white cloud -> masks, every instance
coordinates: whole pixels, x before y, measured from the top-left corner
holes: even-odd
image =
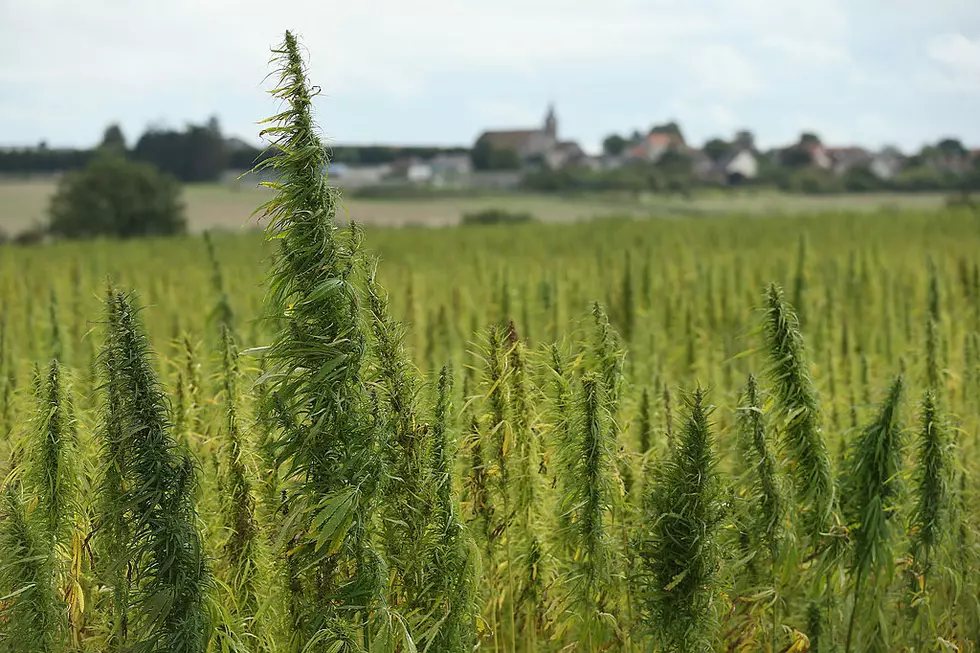
[[[737,99],[757,94],[765,88],[761,73],[756,65],[731,45],[707,45],[692,52],[686,65],[691,71],[691,83],[703,93],[712,96],[719,96],[724,99]]]
[[[709,108],[706,113],[707,117],[714,127],[727,133],[733,130],[739,125],[736,116],[728,108],[718,105],[714,105]]]
[[[942,68],[942,77],[936,81],[949,90],[980,94],[980,39],[970,39],[959,33],[948,33],[932,38],[927,47],[927,55]]]
[[[287,27],[296,27],[309,51],[311,76],[329,98],[354,100],[320,105],[347,139],[347,125],[372,131],[372,122],[357,115],[359,101],[397,112],[405,99],[456,135],[471,131],[475,121],[503,126],[539,123],[542,93],[560,90],[561,110],[576,103],[576,123],[598,131],[623,130],[673,117],[687,130],[720,132],[743,126],[763,132],[789,129],[792,115],[804,110],[823,123],[833,108],[824,93],[805,93],[805,87],[839,88],[856,106],[846,118],[836,109],[842,135],[864,138],[856,117],[863,111],[880,111],[885,118],[900,119],[912,95],[919,104],[928,103],[930,89],[971,96],[960,112],[980,113],[980,40],[980,21],[975,0],[934,0],[928,5],[905,0],[899,16],[885,19],[868,4],[831,0],[602,0],[281,0],[274,10],[259,0],[169,0],[165,3],[43,0],[15,3],[0,0],[0,88],[16,90],[0,95],[0,115],[14,113],[14,120],[0,122],[0,143],[41,135],[60,140],[83,124],[101,125],[112,116],[137,129],[159,116],[176,123],[211,112],[262,115],[269,51]],[[623,94],[605,92],[603,102],[590,95],[597,79],[623,80]],[[440,92],[440,104],[419,108],[432,91]],[[446,103],[446,89],[459,84],[461,97]],[[908,58],[894,65],[890,53],[901,48]],[[909,135],[916,126],[911,119],[900,124]],[[888,30],[898,21],[904,31],[897,35]],[[33,119],[15,117],[25,107]],[[920,120],[922,134],[935,128]]]
[[[771,34],[762,37],[757,44],[763,49],[784,57],[788,57],[795,65],[833,66],[850,63],[851,58],[847,48],[841,44],[821,39],[809,38],[800,38],[784,34]]]

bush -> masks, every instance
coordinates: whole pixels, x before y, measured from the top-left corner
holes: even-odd
[[[498,208],[490,208],[471,213],[464,214],[461,223],[463,225],[484,225],[524,223],[533,221],[533,217],[530,213],[518,212],[513,212]]]
[[[186,229],[186,222],[179,196],[180,188],[177,181],[151,164],[130,161],[117,154],[104,153],[81,170],[69,173],[62,178],[49,206],[49,230],[52,235],[68,238],[89,238],[99,236],[113,236],[122,238],[183,233]]]

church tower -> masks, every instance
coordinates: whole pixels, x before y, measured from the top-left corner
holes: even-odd
[[[557,141],[557,119],[554,108],[554,104],[553,103],[549,105],[544,125],[544,133],[551,137],[553,140]]]

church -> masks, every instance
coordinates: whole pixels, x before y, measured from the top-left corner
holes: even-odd
[[[486,140],[496,149],[513,149],[524,163],[538,162],[547,164],[550,168],[558,168],[584,157],[584,153],[575,141],[560,141],[558,137],[558,121],[553,104],[548,109],[542,128],[535,129],[499,130],[484,131],[476,141]]]

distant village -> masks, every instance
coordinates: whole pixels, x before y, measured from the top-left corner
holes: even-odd
[[[824,144],[816,134],[803,133],[798,141],[784,147],[761,151],[750,132],[740,130],[730,140],[712,139],[699,148],[687,142],[679,126],[673,122],[655,126],[645,133],[635,131],[629,136],[612,135],[605,140],[601,154],[587,154],[576,141],[560,138],[558,115],[552,105],[539,127],[485,131],[479,135],[469,152],[437,153],[430,157],[407,156],[388,162],[370,165],[335,162],[329,170],[334,184],[350,188],[406,184],[422,186],[511,188],[560,185],[561,180],[576,179],[587,185],[601,179],[622,181],[624,169],[661,171],[660,180],[666,185],[702,185],[733,186],[765,182],[780,186],[792,185],[795,179],[800,187],[789,190],[818,190],[821,183],[837,190],[872,190],[898,183],[900,190],[931,190],[933,186],[956,186],[958,180],[980,184],[980,149],[968,149],[955,139],[945,139],[912,155],[890,146],[874,152],[858,146]],[[614,187],[622,185],[610,180],[607,185]]]
[[[852,144],[824,143],[818,134],[803,132],[795,142],[763,151],[749,131],[739,131],[726,138],[713,138],[698,146],[687,141],[679,124],[671,122],[604,138],[601,153],[588,153],[574,140],[562,136],[555,106],[550,106],[538,126],[483,131],[469,146],[439,147],[372,145],[330,145],[329,183],[363,193],[391,194],[490,189],[519,189],[541,192],[611,191],[687,193],[697,188],[757,187],[803,193],[980,191],[980,152],[949,136],[912,153],[888,146],[875,152]],[[216,116],[201,124],[188,124],[181,130],[151,126],[134,141],[128,141],[117,124],[108,126],[98,146],[84,149],[52,148],[43,142],[33,147],[0,147],[0,177],[52,176],[83,167],[102,151],[111,150],[153,165],[186,183],[222,183],[235,187],[253,185],[274,173],[270,168],[258,174],[246,172],[274,152],[223,134]]]

